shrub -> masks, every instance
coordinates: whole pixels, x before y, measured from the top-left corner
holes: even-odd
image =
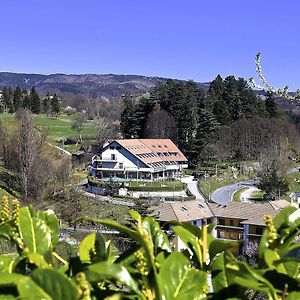
[[[300,232],[300,214],[294,207],[287,207],[273,219],[267,216],[266,220],[267,228],[264,232],[258,248],[258,260],[256,269],[245,262],[237,260],[229,250],[237,243],[214,239],[210,232],[214,227],[205,225],[201,228],[185,223],[171,222],[173,234],[177,234],[188,249],[181,252],[174,251],[166,234],[152,217],[143,218],[135,211],[130,212],[133,222],[126,227],[110,219],[80,218],[80,221],[99,223],[128,236],[131,240],[131,248],[115,257],[110,242],[106,242],[101,233],[93,233],[86,236],[79,245],[77,255],[72,251],[66,251],[75,255],[67,261],[57,254],[59,226],[56,216],[50,211],[36,211],[31,207],[19,208],[18,201],[14,200],[12,214],[9,209],[8,197],[2,200],[0,231],[0,237],[10,241],[17,247],[14,255],[0,255],[0,292],[3,299],[139,299],[187,300],[192,299],[245,299],[245,290],[249,296],[261,293],[274,300],[284,299],[289,300],[300,299],[299,268],[299,257],[300,245],[294,241]],[[211,277],[211,288],[208,282],[209,273]]]

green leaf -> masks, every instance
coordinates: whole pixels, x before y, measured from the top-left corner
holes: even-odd
[[[227,254],[227,252],[224,252],[219,255],[215,259],[212,264],[212,273],[211,271],[212,276],[212,280],[213,290],[215,293],[229,286],[228,279],[227,279],[225,266],[228,259]]]
[[[32,281],[30,277],[18,274],[12,274],[6,273],[4,277],[4,275],[0,276],[0,288],[1,290],[1,286],[6,287],[10,286],[11,287],[16,286],[17,289],[19,294],[20,298],[25,299],[39,299],[52,300],[52,298],[42,289],[33,281]]]
[[[42,268],[49,268],[49,266],[45,260],[43,256],[37,253],[33,253],[29,252],[27,255],[28,258],[30,263],[35,264],[37,267]]]
[[[79,256],[82,262],[99,262],[107,260],[109,257],[109,249],[102,234],[98,233],[92,233],[85,237],[80,244],[79,249]]]
[[[87,269],[89,269],[85,272],[88,280],[93,283],[105,280],[114,280],[126,285],[126,286],[137,294],[142,296],[142,294],[139,290],[138,284],[135,281],[131,276],[125,267],[117,264],[111,264],[107,262],[101,262],[88,266]]]
[[[99,223],[106,226],[110,228],[112,228],[118,231],[126,234],[138,242],[141,243],[141,238],[139,234],[134,230],[122,225],[115,221],[110,219],[101,219],[85,217],[81,217],[76,220],[78,221],[91,221],[95,223]]]
[[[188,248],[195,254],[197,261],[198,265],[201,266],[202,266],[202,255],[201,250],[197,236],[196,236],[187,229],[180,225],[177,225],[172,227],[172,230],[175,232],[185,245]]]
[[[190,267],[189,261],[182,253],[174,252],[168,256],[161,267],[158,277],[161,283],[163,296],[163,299],[169,300],[173,300],[178,299],[178,300],[201,299],[205,294],[205,290],[207,286],[207,273]]]
[[[272,285],[268,280],[263,277],[262,271],[253,269],[248,265],[243,262],[233,261],[226,264],[227,276],[232,278],[233,283],[235,283],[246,288],[250,288],[259,291],[265,292],[271,295],[276,295],[275,289]]]
[[[157,221],[156,221],[151,217],[146,217],[142,222],[143,229],[151,239],[155,248],[155,253],[157,254],[158,249],[161,249],[170,252],[172,251],[168,238],[164,232],[161,229]]]
[[[0,224],[0,236],[9,239],[11,238],[13,231],[12,221],[11,220],[1,223]]]
[[[26,247],[28,247],[29,251],[34,253],[38,253],[43,255],[47,252],[51,251],[50,247],[51,245],[51,231],[43,220],[37,218],[32,216],[30,211],[28,207],[24,207],[20,209],[19,216],[19,229],[20,235]]]
[[[59,223],[57,218],[55,214],[52,210],[49,210],[45,211],[39,211],[38,213],[38,217],[43,220],[45,221],[46,225],[50,228],[51,232],[51,241],[53,249],[57,246],[58,242],[59,234]]]
[[[212,261],[217,254],[222,252],[226,250],[239,245],[239,243],[237,242],[221,240],[214,239],[216,240],[211,241],[210,245],[209,246],[209,250],[210,260]]]
[[[31,275],[32,280],[39,286],[49,295],[50,295],[52,299],[59,300],[73,300],[78,299],[79,296],[76,284],[60,272],[55,270],[47,269],[35,269]]]
[[[142,220],[141,216],[138,212],[134,210],[130,210],[129,213],[132,218],[138,222],[141,222]]]
[[[94,246],[96,238],[96,233],[92,233],[92,234],[87,235],[82,241],[79,246],[79,256],[81,261],[85,263],[86,262],[90,262],[91,260],[91,252],[95,251],[94,250]]]
[[[11,273],[11,267],[14,261],[11,257],[5,255],[1,255],[3,256],[0,256],[0,272],[7,272]]]
[[[292,292],[291,294],[290,292],[286,298],[286,300],[299,300],[300,298],[300,292]]]

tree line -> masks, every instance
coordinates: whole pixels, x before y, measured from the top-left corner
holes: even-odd
[[[229,76],[224,79],[219,75],[211,82],[207,92],[197,86],[197,84],[191,81],[186,82],[169,80],[165,83],[158,83],[151,93],[149,97],[141,97],[137,102],[129,95],[124,95],[124,110],[121,117],[121,127],[122,133],[125,138],[171,138],[185,154],[191,163],[195,165],[203,158],[203,151],[207,150],[208,145],[213,145],[224,130],[232,130],[238,126],[242,120],[247,120],[251,119],[255,122],[259,118],[263,120],[280,117],[281,113],[277,106],[271,93],[267,93],[264,101],[252,90],[245,79],[241,78],[236,79],[234,76]],[[232,147],[234,149],[227,158],[233,158],[236,154],[237,148]]]
[[[34,86],[28,91],[17,86],[15,89],[10,86],[8,87],[4,87],[2,91],[2,97],[0,103],[0,112],[14,113],[21,108],[30,110],[32,113],[37,114],[44,113],[42,114],[52,115],[56,116],[60,111],[61,101],[56,94],[52,95],[48,93],[45,97],[41,98],[37,92]]]

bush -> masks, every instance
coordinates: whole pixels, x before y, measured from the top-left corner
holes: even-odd
[[[102,234],[98,233],[89,234],[82,240],[76,253],[72,248],[66,249],[65,256],[74,255],[68,261],[57,254],[59,228],[56,216],[50,211],[34,211],[32,207],[19,208],[18,201],[14,200],[12,214],[9,210],[8,198],[3,198],[2,203],[0,230],[0,237],[11,241],[17,249],[14,256],[0,255],[0,292],[3,299],[138,299],[142,300],[151,299],[179,300],[200,299],[245,299],[245,294],[254,296],[259,293],[265,294],[267,298],[275,300],[284,299],[289,300],[300,299],[299,264],[300,245],[294,241],[300,233],[300,216],[296,208],[288,207],[278,214],[274,220],[266,215],[266,227],[258,247],[257,268],[235,258],[229,250],[238,243],[213,238],[211,231],[213,227],[204,224],[201,228],[185,223],[172,222],[172,231],[167,232],[171,238],[178,235],[187,248],[181,252],[174,251],[166,234],[152,217],[143,218],[135,211],[130,212],[133,222],[125,226],[109,219],[81,218],[77,221],[100,223],[111,230],[118,231],[131,239],[130,249],[121,253],[116,257],[110,242],[106,242]],[[211,278],[211,288],[208,282],[208,274]]]

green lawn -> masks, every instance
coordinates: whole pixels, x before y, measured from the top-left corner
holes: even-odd
[[[71,129],[71,126],[72,118],[67,118],[66,115],[63,119],[61,118],[52,118],[45,116],[40,116],[40,115],[34,117],[35,124],[39,126],[44,127],[48,129],[48,135],[50,138],[57,139],[66,138],[72,136],[78,136],[78,132],[75,130]],[[95,136],[96,132],[94,124],[91,120],[83,125],[82,136]]]
[[[247,190],[249,188],[244,188],[240,190],[239,190],[233,194],[233,201],[236,202],[240,202],[241,200],[241,194]]]
[[[290,192],[299,192],[300,190],[300,172],[295,172],[297,173],[290,174],[286,176],[287,182],[288,180]]]
[[[77,138],[79,135],[76,130],[71,129],[72,117],[66,115],[62,115],[57,118],[52,118],[45,115],[35,115],[34,120],[35,124],[41,128],[47,128],[48,138],[52,143],[56,143],[59,147],[62,144],[57,144],[57,141],[61,140],[62,138],[67,139],[65,138],[72,137]],[[83,125],[82,136],[85,137],[94,137],[96,134],[96,130],[95,125],[93,121],[88,121]],[[5,122],[13,122],[16,117],[12,114],[6,114],[2,113],[0,116],[0,120],[3,120]],[[78,145],[65,145],[66,149],[71,152],[74,152],[78,150],[80,146]]]

